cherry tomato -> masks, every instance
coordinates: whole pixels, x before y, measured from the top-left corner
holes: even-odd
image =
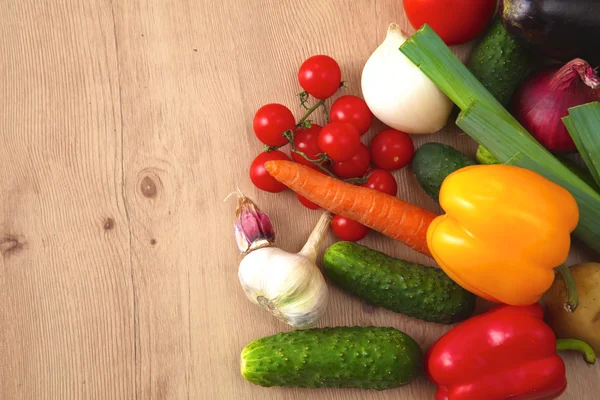
[[[407,165],[412,159],[414,152],[414,145],[411,139],[406,133],[392,129],[388,129],[382,131],[375,136],[372,141],[370,147],[372,161],[377,167],[389,170],[394,170],[399,169]]]
[[[301,204],[307,208],[312,210],[316,210],[321,209],[321,207],[302,196],[296,193],[296,196]]]
[[[367,227],[353,220],[337,215],[335,215],[332,220],[331,226],[334,233],[338,238],[344,241],[349,241],[353,242],[358,241],[364,238],[369,233],[370,229]]]
[[[369,149],[361,142],[359,150],[351,159],[344,161],[334,162],[331,167],[332,172],[342,179],[344,179],[363,177],[368,169],[370,164],[370,156]]]
[[[403,0],[405,12],[412,26],[417,29],[426,23],[449,45],[455,45],[465,43],[477,37],[485,30],[492,18],[496,8],[497,0]]]
[[[318,159],[318,155],[322,152],[318,144],[318,137],[322,127],[319,125],[313,123],[310,128],[301,128],[297,129],[294,136],[294,140],[297,150],[302,152],[310,158],[314,160]],[[295,162],[318,169],[316,165],[297,153],[292,152],[292,157]]]
[[[357,129],[352,124],[341,122],[332,122],[323,127],[319,134],[318,140],[319,148],[325,153],[334,161],[344,161],[353,157],[360,150],[360,135]]]
[[[335,94],[339,87],[341,82],[341,71],[337,62],[331,57],[324,55],[316,55],[307,59],[301,66],[298,75],[298,79],[301,86],[308,94],[320,100],[329,98]]]
[[[271,146],[279,146],[287,143],[287,139],[282,136],[285,131],[294,129],[296,124],[295,119],[291,111],[286,107],[280,104],[268,104],[261,107],[256,113],[253,122],[253,127],[255,134],[260,141],[265,144]]]
[[[287,187],[273,178],[264,167],[264,165],[267,161],[276,160],[286,160],[290,161],[290,158],[283,152],[276,150],[269,152],[262,152],[255,158],[250,167],[250,179],[257,188],[267,192],[276,193],[284,191]]]
[[[367,182],[362,185],[362,186],[371,188],[381,192],[396,196],[398,188],[397,183],[393,175],[389,172],[385,170],[381,169],[374,169],[368,172],[369,178],[368,176]]]
[[[361,135],[365,134],[370,127],[374,116],[364,100],[358,97],[350,95],[346,95],[337,99],[333,104],[330,110],[331,121],[347,122],[355,126]]]

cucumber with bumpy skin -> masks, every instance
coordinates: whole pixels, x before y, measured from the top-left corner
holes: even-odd
[[[371,303],[393,311],[426,321],[449,324],[461,321],[471,316],[475,307],[475,296],[455,283],[440,269],[400,260],[364,246],[349,242],[338,242],[329,247],[324,254],[324,272],[335,283],[351,293],[361,297]]]
[[[337,327],[294,331],[282,333],[256,340],[248,344],[241,353],[241,372],[245,379],[260,386],[321,387],[337,387],[375,389],[380,390],[406,385],[423,371],[423,354],[421,348],[410,336],[393,328],[379,327]]]
[[[441,186],[446,177],[457,170],[474,164],[476,162],[452,147],[441,143],[430,142],[423,145],[415,152],[412,162],[413,171],[420,185],[431,198],[438,201]]]
[[[505,107],[509,104],[520,83],[532,67],[532,58],[529,51],[508,34],[500,19],[497,17],[486,34],[473,50],[467,63],[467,67],[491,94]]]
[[[473,50],[466,65],[472,73],[495,98],[505,107],[509,105],[520,83],[532,68],[533,61],[530,52],[526,49],[507,32],[500,19],[496,18],[487,32]],[[486,157],[486,164],[493,164],[498,163],[497,159],[486,149],[480,146],[481,152]]]

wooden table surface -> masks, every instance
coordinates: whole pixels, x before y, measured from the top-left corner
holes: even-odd
[[[305,57],[322,52],[337,58],[350,87],[344,93],[360,94],[360,75],[364,62],[384,37],[389,22],[399,22],[408,30],[400,0],[287,1],[275,0],[112,0],[4,0],[0,17],[0,328],[0,399],[422,399],[433,397],[434,387],[423,378],[406,387],[382,392],[262,388],[247,383],[239,374],[239,352],[250,340],[290,329],[247,301],[237,280],[238,255],[232,233],[235,203],[222,201],[237,186],[254,199],[273,219],[281,248],[297,251],[320,215],[300,207],[292,192],[275,195],[258,192],[250,183],[246,170],[261,147],[250,129],[255,109],[268,102],[284,102],[299,116],[297,69]],[[358,325],[392,326],[411,334],[425,348],[449,328],[371,307],[331,286],[331,304],[319,326]],[[594,399],[600,391],[599,367],[586,365],[578,355],[567,354],[569,388],[564,399]],[[436,210],[437,206],[420,190],[408,168],[395,173],[402,198]],[[363,242],[395,256],[430,264],[429,260],[378,234],[372,234]],[[474,143],[452,126],[435,135],[416,138],[414,142],[443,141],[473,154]],[[456,50],[464,58],[469,46]],[[382,125],[376,122],[368,138]]]

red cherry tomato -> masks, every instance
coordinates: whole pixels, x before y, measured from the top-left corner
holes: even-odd
[[[349,241],[353,242],[358,241],[364,238],[369,233],[370,229],[367,227],[353,220],[337,215],[335,215],[332,220],[331,226],[334,233],[338,238],[344,241]]]
[[[256,113],[253,122],[253,127],[255,134],[260,141],[265,144],[271,146],[279,146],[287,143],[287,139],[282,136],[285,131],[294,129],[296,124],[294,116],[288,108],[280,104],[268,104],[261,107]]]
[[[301,86],[308,94],[320,100],[328,98],[335,94],[339,87],[341,82],[341,71],[337,62],[331,57],[324,55],[317,55],[309,58],[301,65],[298,75],[298,79]]]
[[[321,209],[321,207],[302,196],[296,193],[296,196],[301,204],[307,208],[312,210],[316,210]]]
[[[332,172],[342,179],[363,177],[368,169],[370,164],[370,156],[369,149],[361,142],[359,150],[351,159],[344,161],[334,162],[331,167]]]
[[[322,127],[319,125],[313,123],[310,128],[301,128],[297,129],[294,136],[294,140],[297,150],[304,153],[310,158],[314,160],[318,159],[318,155],[322,152],[318,144],[318,137]],[[312,167],[316,169],[318,168],[316,165],[297,153],[292,152],[292,157],[295,162]]]
[[[365,182],[362,186],[371,188],[381,192],[396,196],[398,188],[397,183],[393,175],[389,172],[385,170],[381,169],[372,169],[368,174],[369,176],[366,183]]]
[[[356,127],[360,135],[362,135],[366,133],[370,127],[374,116],[364,100],[358,97],[350,95],[346,95],[337,99],[333,104],[330,110],[331,121],[337,121],[349,123]]]
[[[492,18],[496,8],[497,0],[403,0],[405,12],[412,26],[417,29],[426,23],[449,45],[462,44],[474,39],[482,33],[488,25]]]
[[[261,190],[274,193],[278,193],[284,191],[287,187],[273,178],[264,167],[264,165],[267,161],[276,160],[286,160],[290,161],[290,158],[283,152],[277,150],[269,152],[262,152],[255,158],[250,167],[250,178],[254,185]]]
[[[389,170],[394,170],[399,169],[407,165],[412,159],[414,152],[414,145],[411,139],[406,133],[392,129],[388,129],[382,131],[375,136],[372,141],[370,147],[372,161],[377,167]]]
[[[323,127],[319,134],[318,140],[319,148],[325,153],[334,161],[344,161],[353,157],[360,150],[360,135],[357,129],[352,124],[341,122],[332,122]]]

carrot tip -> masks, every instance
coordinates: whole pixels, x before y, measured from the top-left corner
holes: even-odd
[[[282,180],[278,178],[279,173],[280,175],[281,169],[281,162],[285,163],[287,161],[272,160],[271,161],[267,161],[264,165],[265,168],[269,174],[277,180],[279,181]]]
[[[274,165],[274,161],[267,161],[264,165],[265,169],[271,174],[276,169],[276,165]]]

